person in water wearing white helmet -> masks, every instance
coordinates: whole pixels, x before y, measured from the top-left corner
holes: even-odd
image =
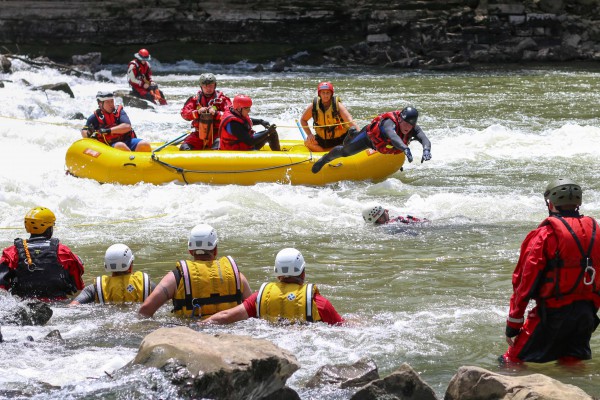
[[[86,286],[81,292],[70,304],[70,306],[95,302],[100,304],[134,302],[143,302],[157,285],[150,280],[149,274],[139,271],[133,272],[133,263],[135,258],[130,248],[124,244],[119,243],[112,245],[106,250],[104,260],[104,267],[105,271],[112,274],[96,277],[93,284]]]
[[[220,311],[234,307],[253,294],[246,278],[240,271],[232,256],[217,258],[218,250],[218,239],[216,230],[208,224],[198,224],[191,230],[188,243],[188,251],[193,256],[193,260],[181,260],[177,262],[176,268],[171,271],[162,279],[153,292],[142,305],[139,311],[141,317],[151,317],[163,304],[172,299],[173,303],[173,312],[178,315],[196,318],[206,318]]]
[[[261,318],[273,322],[287,321],[312,322],[322,321],[331,325],[337,325],[343,323],[344,319],[340,316],[331,303],[319,293],[316,285],[305,283],[305,261],[299,250],[292,248],[284,248],[276,255],[274,270],[277,281],[262,284],[261,288],[241,304],[231,309],[219,312],[201,323],[214,324],[227,324],[250,318]]]
[[[376,225],[381,225],[397,223],[407,224],[429,222],[429,220],[425,219],[417,218],[410,215],[404,216],[396,216],[390,219],[389,210],[384,208],[380,205],[375,205],[373,206],[369,206],[363,209],[362,214],[364,221]]]

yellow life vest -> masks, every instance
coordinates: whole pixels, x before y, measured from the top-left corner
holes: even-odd
[[[232,257],[228,256],[214,261],[191,261],[181,260],[177,263],[177,267],[174,271],[177,283],[177,290],[173,299],[174,310],[175,314],[205,318],[220,311],[234,307],[242,302],[242,284],[238,267]]]
[[[305,284],[301,285],[294,283],[273,282],[262,284],[257,296],[256,303],[257,317],[265,319],[273,322],[277,322],[281,319],[286,319],[290,321],[300,321],[315,322],[321,320],[316,304],[314,301],[314,295],[319,293],[317,287],[313,284]]]
[[[97,277],[95,281],[96,295],[95,301],[100,304],[113,303],[136,302],[142,302],[148,297],[151,292],[151,287],[149,275],[140,271],[136,271],[135,273],[115,276],[110,276],[106,275]]]
[[[340,99],[336,96],[332,96],[332,100],[330,105],[324,112],[320,96],[313,99],[313,108],[312,112],[313,120],[313,127],[317,135],[323,139],[333,139],[343,136],[349,129],[350,125],[341,123],[345,122],[339,113],[339,105]]]

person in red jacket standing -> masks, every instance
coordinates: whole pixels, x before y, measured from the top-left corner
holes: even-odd
[[[194,96],[189,97],[186,101],[180,113],[183,119],[188,121],[192,121],[192,126],[193,132],[187,136],[179,150],[200,150],[218,148],[219,128],[220,122],[224,113],[232,104],[231,100],[221,91],[216,90],[217,84],[217,80],[214,74],[210,73],[205,73],[200,76],[200,91]]]
[[[503,363],[537,362],[542,363],[556,360],[565,364],[591,359],[590,339],[600,321],[596,313],[600,307],[600,242],[597,222],[593,218],[581,215],[578,210],[582,203],[582,191],[580,185],[569,179],[557,179],[548,184],[544,194],[549,215],[538,228],[530,232],[522,244],[519,260],[512,277],[513,290],[505,332],[508,349],[498,360]],[[533,299],[537,305],[524,317],[528,304]]]
[[[53,238],[53,229],[56,219],[52,211],[43,207],[35,207],[25,215],[24,222],[26,230],[30,235],[29,239],[15,239],[14,245],[4,249],[0,258],[0,289],[8,290],[11,294],[26,298],[35,298],[45,301],[54,301],[65,300],[67,296],[73,294],[84,287],[82,276],[84,272],[84,266],[80,258],[71,251],[67,246],[60,244],[58,239]]]

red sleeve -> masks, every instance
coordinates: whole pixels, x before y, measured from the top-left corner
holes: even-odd
[[[14,245],[4,249],[0,258],[0,263],[5,263],[10,268],[15,270],[18,265],[18,253],[16,248]]]
[[[188,99],[184,105],[180,113],[183,119],[190,121],[196,119],[194,115],[195,113],[197,118],[197,110],[196,108],[197,96],[193,96],[189,98]]]
[[[257,317],[256,306],[256,302],[258,295],[258,291],[256,291],[250,296],[246,299],[244,300],[243,304],[249,317],[253,318]]]
[[[220,100],[217,106],[217,110],[223,112],[227,110],[231,107],[232,107],[232,101],[225,95],[221,93],[220,97],[219,95],[219,100]]]
[[[84,267],[82,262],[80,258],[76,255],[65,245],[59,244],[58,251],[58,260],[61,265],[65,268],[73,278],[75,283],[78,290],[82,290],[85,286],[85,285],[82,279],[82,276],[84,272]]]
[[[331,325],[337,325],[341,324],[345,322],[344,320],[338,313],[330,302],[330,301],[318,293],[314,295],[314,300],[317,306],[318,311],[322,321]]]
[[[532,295],[532,290],[537,281],[539,276],[545,268],[547,263],[547,259],[546,254],[552,254],[553,251],[548,252],[548,249],[556,248],[556,240],[552,232],[551,227],[545,226],[530,232],[522,244],[521,247],[519,260],[514,270],[512,279],[513,289],[513,293],[510,300],[510,306],[509,317],[507,325],[518,330],[523,325],[525,312]]]

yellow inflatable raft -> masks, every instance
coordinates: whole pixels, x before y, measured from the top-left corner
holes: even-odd
[[[366,150],[353,156],[335,160],[326,166],[317,174],[311,173],[311,167],[324,153],[312,153],[304,146],[303,141],[281,140],[282,151],[274,152],[267,147],[259,151],[217,151],[213,150],[193,151],[179,151],[177,146],[169,146],[163,147],[161,143],[152,143],[153,152],[127,152],[115,149],[94,139],[80,139],[70,146],[66,154],[66,164],[67,172],[77,177],[93,179],[102,183],[135,184],[141,182],[160,184],[172,182],[193,183],[253,185],[260,182],[274,182],[298,185],[322,185],[345,180],[359,181],[364,180],[379,181],[398,171],[404,163],[404,154],[386,155],[370,150]]]

